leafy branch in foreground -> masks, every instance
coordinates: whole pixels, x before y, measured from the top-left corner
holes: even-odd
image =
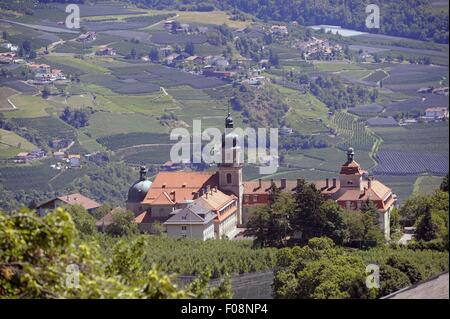
[[[0,298],[200,298],[230,298],[229,280],[225,280],[219,287],[208,287],[209,277],[207,273],[182,290],[175,284],[173,276],[164,273],[155,265],[148,271],[144,271],[143,256],[145,242],[141,237],[128,244],[120,240],[113,249],[111,258],[104,258],[100,253],[96,241],[82,242],[78,236],[78,232],[69,213],[62,208],[58,208],[41,219],[34,212],[25,209],[9,215],[0,211]],[[71,272],[73,268],[78,269],[79,273]]]

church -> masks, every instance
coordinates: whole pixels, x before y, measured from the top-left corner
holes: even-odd
[[[240,150],[233,132],[233,119],[229,113],[225,120],[225,130],[222,140],[222,162],[215,171],[185,171],[159,172],[153,182],[146,179],[146,171],[143,166],[140,171],[140,179],[132,185],[129,191],[126,207],[136,215],[135,221],[142,232],[155,232],[157,227],[161,227],[172,237],[190,237],[204,240],[211,239],[232,238],[239,233],[239,228],[244,227],[252,213],[258,206],[268,204],[270,186],[274,184],[284,192],[294,192],[299,180],[258,180],[244,182],[242,172],[243,164],[239,162]],[[379,212],[380,226],[384,232],[385,238],[389,239],[390,232],[389,225],[391,211],[396,202],[396,195],[384,184],[368,175],[354,159],[354,151],[351,147],[347,152],[347,160],[342,166],[338,177],[313,182],[317,189],[327,198],[334,200],[344,208],[358,210],[365,201],[372,200]],[[225,151],[225,145],[231,145],[231,151]],[[225,143],[229,138],[232,143]]]

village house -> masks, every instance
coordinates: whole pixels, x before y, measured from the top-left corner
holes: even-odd
[[[77,41],[82,42],[88,42],[95,41],[97,36],[96,32],[90,31],[89,31],[85,33],[80,35],[77,39]]]
[[[72,145],[73,141],[69,139],[54,139],[50,142],[50,146],[54,149],[62,149],[67,148],[71,143]]]
[[[235,74],[235,72],[227,71],[219,71],[209,68],[204,68],[202,72],[203,75],[209,77],[215,77],[223,79],[228,79],[232,78]]]
[[[112,48],[105,46],[100,47],[95,53],[98,56],[114,56],[116,55],[116,51]]]
[[[288,28],[286,26],[280,25],[272,25],[270,31],[272,34],[283,35],[287,35],[288,33]]]
[[[13,52],[17,52],[18,50],[18,46],[11,44],[13,43],[7,42],[3,42],[2,44],[1,42],[1,47],[9,50]]]
[[[3,52],[5,53],[0,53],[0,64],[10,64],[14,62],[14,57],[15,59],[16,54],[12,52]]]
[[[166,31],[170,32],[172,30],[173,24],[176,22],[173,20],[166,20],[165,22],[164,20],[163,26]]]
[[[103,232],[107,229],[106,228],[112,224],[113,224],[115,215],[124,211],[124,209],[120,207],[117,207],[113,209],[100,219],[97,221],[96,222],[96,227],[98,231]]]
[[[162,57],[166,57],[170,55],[173,51],[173,47],[169,45],[165,47],[163,47],[158,49],[159,53]]]
[[[70,154],[72,155],[68,155],[68,159],[70,167],[71,168],[77,168],[81,167],[81,156],[78,154]]]
[[[423,117],[424,119],[435,120],[439,120],[448,119],[449,117],[449,112],[448,108],[444,107],[430,107],[425,110],[425,116]]]
[[[92,213],[102,205],[89,198],[78,193],[72,193],[74,194],[69,194],[54,198],[44,203],[43,203],[36,207],[37,212],[40,216],[44,216],[50,211],[56,208],[66,205],[80,205],[90,213]]]
[[[15,158],[15,161],[19,163],[25,163],[28,159],[28,157],[29,153],[27,152],[21,152],[17,154]]]
[[[44,158],[46,154],[44,153],[46,152],[41,149],[36,149],[30,152],[21,152],[18,154],[17,154],[15,158],[16,162],[25,162],[39,159]]]
[[[184,60],[184,59],[183,55],[175,53],[171,54],[164,59],[165,63],[169,66],[175,64],[176,62],[180,62]]]
[[[33,63],[28,66],[31,71],[36,73],[40,73],[47,74],[51,72],[51,66],[47,64],[35,64]]]
[[[190,56],[185,59],[184,62],[188,64],[199,64],[203,63],[204,60],[203,57],[195,55],[191,56]]]
[[[65,153],[60,151],[57,151],[53,153],[53,155],[55,159],[55,160],[59,161],[63,161],[65,157]]]
[[[234,195],[228,196],[216,188],[208,188],[195,200],[184,208],[173,211],[170,218],[162,224],[166,227],[168,235],[174,237],[184,237],[197,238],[203,240],[211,239],[232,238],[237,234],[237,209],[236,198]]]

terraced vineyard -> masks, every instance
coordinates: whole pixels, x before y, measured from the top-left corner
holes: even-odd
[[[337,144],[337,148],[346,149],[351,146],[360,150],[371,151],[378,139],[365,125],[364,123],[358,120],[358,118],[346,112],[341,111],[335,114],[332,119],[332,124],[335,128],[337,134],[344,138],[344,141]]]
[[[427,174],[443,176],[447,173],[449,168],[448,155],[442,154],[434,154],[414,152],[404,152],[380,151],[377,155],[377,160],[379,161],[379,165],[375,168],[374,173],[381,175],[410,175]]]

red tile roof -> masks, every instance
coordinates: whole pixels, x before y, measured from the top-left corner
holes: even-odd
[[[196,192],[198,192],[207,186],[213,187],[218,185],[218,176],[216,172],[196,172],[180,171],[176,172],[160,172],[156,177],[142,204],[156,204],[161,203],[165,204],[171,201],[174,203],[182,203],[188,200],[193,200]],[[160,197],[162,193],[165,193],[164,197]]]
[[[353,161],[348,161],[344,164],[342,165],[341,169],[340,174],[349,175],[362,175],[367,171],[362,170],[360,166],[356,161],[352,160]]]
[[[94,209],[100,207],[101,205],[93,200],[78,193],[73,193],[75,194],[71,194],[62,196],[56,198],[70,205],[80,205],[86,209],[87,210]]]

